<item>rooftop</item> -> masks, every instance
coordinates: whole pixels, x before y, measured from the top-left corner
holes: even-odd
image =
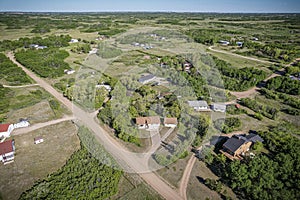
[[[160,124],[160,120],[159,116],[151,116],[149,117],[137,117],[136,119],[136,123],[137,125],[152,124]]]
[[[164,124],[177,124],[178,123],[177,118],[164,118]]]
[[[10,124],[0,124],[0,132],[6,132],[8,129]]]
[[[245,140],[241,138],[242,139],[240,139],[233,137],[231,138],[230,138],[223,144],[223,148],[224,147],[229,150],[229,151],[234,152],[240,148],[241,146],[247,142],[249,142]]]
[[[147,75],[140,77],[141,78],[137,81],[142,82],[153,79],[154,77],[155,79],[155,76],[151,74]]]
[[[14,151],[13,144],[13,140],[7,140],[7,141],[0,143],[0,155],[1,155],[12,152]]]
[[[207,107],[208,105],[206,101],[201,100],[199,101],[188,101],[189,106],[192,107]]]

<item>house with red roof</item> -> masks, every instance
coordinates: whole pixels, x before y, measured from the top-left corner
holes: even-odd
[[[0,161],[2,161],[4,163],[11,161],[15,160],[14,159],[15,146],[14,145],[14,140],[7,140],[7,141],[0,143]]]
[[[14,125],[12,124],[0,124],[0,138],[5,137],[10,137],[10,135],[14,128]]]

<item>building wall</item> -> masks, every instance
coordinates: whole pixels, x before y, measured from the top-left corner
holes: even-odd
[[[239,155],[243,153],[249,151],[247,150],[251,148],[250,147],[252,143],[253,142],[248,142],[246,143],[239,148],[235,153],[235,155]]]
[[[11,153],[7,153],[3,155],[0,155],[0,161],[4,162],[12,160],[14,159],[14,152],[9,152]],[[4,161],[3,157],[4,158],[5,157],[9,157],[11,158],[6,158],[6,160]]]
[[[177,126],[174,124],[165,124],[165,127],[175,128]]]

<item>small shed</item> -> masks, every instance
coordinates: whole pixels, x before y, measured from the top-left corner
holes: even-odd
[[[40,136],[35,138],[34,139],[34,144],[38,144],[44,142],[44,139]]]

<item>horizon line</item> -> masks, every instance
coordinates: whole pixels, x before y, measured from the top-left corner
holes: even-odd
[[[129,11],[131,10],[125,11],[126,10],[122,11],[123,10],[117,11],[119,10],[112,11],[106,10],[108,11],[6,11],[0,10],[0,13],[188,13],[193,14],[191,13],[208,14],[300,14],[300,11],[295,11],[291,12],[285,11],[272,12],[266,11],[241,11],[232,11],[228,12],[214,11],[141,11]]]

